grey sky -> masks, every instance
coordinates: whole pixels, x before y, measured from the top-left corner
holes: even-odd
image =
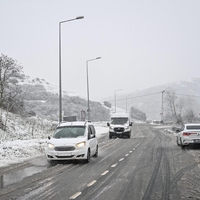
[[[121,93],[127,93],[153,86],[163,84],[170,82],[200,77],[200,0],[194,0],[95,0],[4,0],[0,0],[0,52],[17,60],[23,67],[25,74],[35,78],[37,77],[45,80],[53,85],[58,85],[58,25],[60,21],[71,19],[80,16],[84,16],[84,19],[69,22],[62,24],[62,89],[71,92],[77,93],[83,97],[87,96],[86,87],[86,60],[92,59],[100,56],[102,59],[89,62],[89,74],[90,96],[91,100],[99,100],[105,97],[113,96],[115,90],[122,89]]]

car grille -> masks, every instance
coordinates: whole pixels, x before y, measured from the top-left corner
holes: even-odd
[[[62,158],[60,159],[64,158],[62,159],[67,158],[71,158],[75,156],[73,155],[69,156],[55,156],[58,158]]]
[[[71,151],[75,150],[75,147],[73,146],[62,146],[58,147],[55,147],[54,150],[57,151]]]
[[[115,127],[114,130],[116,132],[124,132],[124,128],[122,127]]]

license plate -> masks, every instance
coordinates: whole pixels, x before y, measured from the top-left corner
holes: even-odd
[[[200,139],[194,139],[194,143],[200,143]]]
[[[118,134],[122,134],[122,132],[115,132]]]
[[[56,156],[71,156],[73,154],[69,153],[64,153],[60,152],[56,154],[58,155]]]

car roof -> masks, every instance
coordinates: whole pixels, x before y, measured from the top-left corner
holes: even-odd
[[[91,124],[91,122],[85,121],[73,121],[71,122],[61,122],[57,127],[72,126],[86,126],[87,124]]]
[[[126,113],[113,113],[111,116],[111,118],[121,118],[125,117],[128,118],[130,116]]]
[[[188,126],[197,126],[195,125],[200,126],[200,124],[198,123],[188,123],[183,125]]]

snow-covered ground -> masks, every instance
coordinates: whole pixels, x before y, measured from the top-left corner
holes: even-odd
[[[51,130],[51,127],[53,123],[36,117],[24,118],[24,119],[16,115],[10,113],[6,116],[5,113],[2,115],[5,122],[5,116],[7,119],[6,125],[7,125],[6,131],[0,130],[0,167],[7,166],[7,165],[23,161],[30,158],[39,156],[44,155],[44,150],[46,146],[48,141],[47,137],[53,135],[53,126]],[[96,130],[97,134],[97,138],[103,135],[108,133],[108,128],[105,121],[104,123],[94,123]]]

